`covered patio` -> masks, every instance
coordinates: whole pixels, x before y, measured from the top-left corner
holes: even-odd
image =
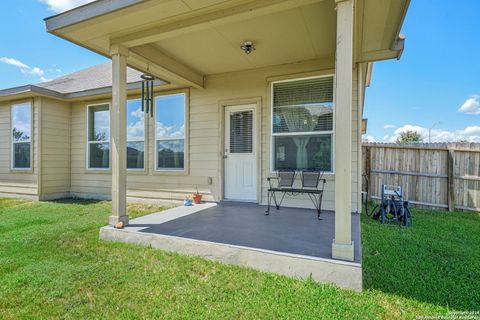
[[[334,283],[340,286],[360,290],[362,282],[361,265],[360,223],[358,214],[352,214],[352,238],[355,245],[354,249],[355,261],[349,262],[331,259],[331,244],[334,238],[334,212],[324,211],[321,216],[321,220],[317,219],[315,211],[310,209],[290,208],[273,209],[270,215],[264,215],[266,207],[261,205],[235,202],[221,202],[217,203],[207,203],[190,207],[180,207],[134,219],[123,229],[118,229],[108,226],[101,229],[100,235],[102,239],[150,246],[168,251],[198,256],[218,261],[296,277],[311,277],[318,281]]]
[[[113,1],[97,1],[46,20],[47,31],[112,59],[113,76],[111,117],[111,179],[112,213],[107,227],[101,229],[101,238],[149,245],[171,251],[196,255],[273,272],[304,277],[311,275],[315,279],[357,289],[361,289],[361,264],[360,235],[357,212],[361,212],[361,129],[365,88],[369,85],[373,61],[401,57],[404,40],[399,33],[409,2],[405,0],[244,0],[166,1],[117,0]],[[130,221],[126,210],[127,190],[125,107],[128,96],[126,81],[127,65],[152,75],[166,83],[157,90],[159,94],[183,93],[186,103],[182,140],[185,165],[176,171],[160,172],[155,161],[158,157],[157,147],[150,147],[150,167],[137,185],[146,197],[150,197],[149,187],[167,186],[166,191],[179,190],[187,194],[194,186],[207,191],[208,201],[247,200],[256,204],[205,204],[191,208],[184,207]],[[262,206],[267,202],[267,178],[282,168],[323,171],[327,180],[323,208],[331,211],[323,214],[323,220],[317,220],[312,210],[294,208],[311,208],[309,198],[293,197],[286,199],[285,208],[264,217]],[[158,145],[157,132],[159,119],[150,131],[150,145]],[[118,231],[112,227],[120,222],[127,226]],[[234,130],[229,127],[237,122],[243,124]]]

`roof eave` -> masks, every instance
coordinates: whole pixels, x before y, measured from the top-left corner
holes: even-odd
[[[98,0],[72,9],[53,16],[48,17],[44,19],[47,32],[54,33],[54,31],[63,28],[101,16],[110,13],[120,10],[125,8],[149,0]]]
[[[65,95],[56,91],[48,89],[34,85],[24,85],[26,86],[22,86],[11,88],[0,90],[0,97],[9,97],[18,95],[23,94],[32,93],[46,96],[50,96],[55,98],[64,99]]]
[[[40,96],[48,97],[65,101],[87,99],[89,100],[98,96],[106,95],[110,95],[112,91],[112,87],[110,86],[69,93],[59,93],[59,92],[34,85],[28,85],[0,90],[0,101],[14,100],[27,97]],[[127,91],[141,90],[141,80],[136,82],[127,83]],[[155,80],[154,85],[155,89],[166,89],[170,85],[159,80]]]
[[[403,54],[405,43],[405,35],[400,34],[397,38],[393,45],[390,49],[384,50],[365,52],[355,61],[358,63],[369,62],[373,62],[386,60],[395,59],[399,60]]]
[[[405,42],[406,37],[402,34],[399,34],[392,47],[392,50],[397,52],[397,60],[399,60],[400,59],[402,55],[404,50]]]

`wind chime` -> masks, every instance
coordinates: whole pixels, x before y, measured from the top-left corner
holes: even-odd
[[[141,100],[141,104],[142,112],[144,112],[152,117],[154,112],[153,107],[153,90],[154,80],[155,80],[154,76],[149,73],[148,72],[148,67],[147,69],[147,73],[142,74],[141,77],[142,81]]]

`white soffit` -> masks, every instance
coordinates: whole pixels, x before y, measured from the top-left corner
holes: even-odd
[[[245,20],[218,26],[211,26],[206,29],[155,42],[156,47],[166,54],[195,69],[205,74],[213,74],[310,60],[333,57],[335,49],[335,31],[336,18],[333,1],[322,2]],[[247,56],[238,48],[246,40],[252,40],[256,46],[257,50]]]

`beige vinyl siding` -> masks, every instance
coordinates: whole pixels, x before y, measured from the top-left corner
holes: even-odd
[[[129,172],[127,180],[127,196],[137,198],[156,198],[180,200],[194,191],[196,186],[203,193],[206,200],[220,200],[222,184],[222,160],[221,155],[223,138],[222,125],[223,117],[220,106],[256,100],[260,100],[261,128],[261,177],[258,182],[262,186],[260,202],[265,203],[266,195],[266,178],[270,174],[270,118],[271,110],[269,93],[270,81],[334,73],[332,61],[312,61],[306,62],[232,73],[208,76],[206,80],[206,89],[189,89],[189,112],[187,120],[189,126],[187,137],[189,162],[185,173],[164,173],[155,171],[155,155],[154,118],[147,118],[146,160],[146,168],[144,172]],[[73,195],[97,198],[110,198],[111,188],[111,177],[109,171],[102,172],[86,170],[86,108],[88,104],[110,102],[106,100],[87,102],[76,102],[72,104],[71,145],[71,191]],[[358,129],[356,72],[354,72],[354,81],[352,131],[352,211],[358,210],[358,162],[357,158],[359,133]],[[323,204],[325,209],[334,210],[334,174],[328,174]],[[306,197],[297,197],[286,200],[285,204],[290,206],[311,207],[311,201]],[[210,177],[213,184],[207,184]],[[137,98],[129,95],[130,99]]]
[[[37,179],[38,157],[38,146],[37,141],[39,126],[38,118],[39,120],[40,98],[35,99],[12,101],[0,103],[0,196],[18,196],[38,198]],[[33,121],[32,128],[32,145],[31,150],[33,153],[32,162],[32,170],[16,171],[11,170],[11,106],[14,104],[23,103],[29,101],[32,105],[32,117]]]
[[[154,118],[146,117],[147,127],[146,149],[147,153],[144,171],[128,171],[127,186],[128,190],[127,195],[134,198],[158,198],[170,200],[180,200],[193,192],[196,186],[205,193],[207,200],[213,200],[212,193],[208,187],[207,178],[200,176],[195,176],[195,172],[204,171],[202,161],[195,160],[190,162],[190,174],[181,172],[155,172]],[[72,166],[71,173],[71,193],[76,196],[99,198],[110,198],[111,190],[111,170],[102,171],[86,169],[87,165],[86,150],[86,111],[87,105],[108,102],[104,100],[98,101],[72,103],[72,138],[71,161]],[[193,147],[192,155],[201,154],[201,149]],[[129,99],[139,98],[130,95]]]
[[[71,112],[70,103],[58,101],[52,99],[42,98],[41,117],[42,121],[41,136],[41,169],[40,173],[41,177],[41,199],[49,199],[65,197],[70,191],[70,134]]]
[[[87,170],[86,154],[87,116],[87,105],[99,103],[109,103],[108,99],[95,102],[78,102],[72,103],[71,112],[71,176],[70,174],[71,183],[70,192],[75,196],[94,198],[110,198],[111,190],[111,176],[109,171],[105,171]]]

